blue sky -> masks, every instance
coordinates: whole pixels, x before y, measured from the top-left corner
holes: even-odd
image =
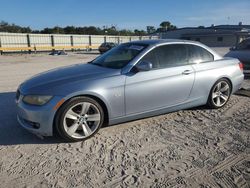
[[[172,0],[112,0],[65,0],[0,0],[0,20],[2,20],[24,26],[29,26],[33,29],[41,29],[45,27],[62,26],[72,25],[77,26],[88,26],[92,25],[101,27],[105,25],[115,25],[120,29],[133,29],[137,28],[141,29],[145,29],[147,25],[151,25],[158,27],[161,22],[165,20],[168,20],[178,27],[194,26],[198,26],[202,25],[206,26],[222,24],[237,24],[240,20],[245,24],[250,24],[250,0]]]

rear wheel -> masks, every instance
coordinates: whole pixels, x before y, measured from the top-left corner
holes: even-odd
[[[102,108],[99,103],[92,99],[93,98],[85,97],[77,97],[68,101],[59,111],[56,118],[56,128],[60,136],[70,141],[78,141],[87,139],[91,137],[96,133],[97,133],[101,126],[103,125],[104,121],[104,113]]]
[[[231,86],[230,82],[226,79],[220,79],[215,83],[210,92],[210,94],[208,100],[208,105],[212,108],[220,108],[224,106],[228,101],[230,97],[231,93],[232,86]]]

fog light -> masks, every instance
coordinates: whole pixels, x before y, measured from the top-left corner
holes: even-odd
[[[25,122],[33,128],[35,129],[39,129],[40,128],[40,124],[36,122],[34,122],[24,119]]]

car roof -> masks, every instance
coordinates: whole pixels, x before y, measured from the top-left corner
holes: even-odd
[[[153,39],[155,40],[145,40],[133,41],[130,43],[138,44],[153,45],[163,44],[172,43],[187,43],[200,44],[199,42],[187,40],[171,39],[155,39],[157,40]]]
[[[152,46],[156,46],[161,45],[174,43],[191,44],[196,45],[202,47],[214,55],[214,59],[217,60],[223,58],[220,55],[210,48],[203,44],[197,41],[184,40],[174,39],[159,39],[155,40],[144,40],[136,41],[132,41],[126,44],[132,43],[130,44],[135,44],[148,45],[152,47]]]

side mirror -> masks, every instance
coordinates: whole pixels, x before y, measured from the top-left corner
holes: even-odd
[[[141,61],[143,62],[139,62],[136,66],[137,70],[140,71],[148,71],[152,69],[152,67],[153,67],[151,62],[145,61]]]

